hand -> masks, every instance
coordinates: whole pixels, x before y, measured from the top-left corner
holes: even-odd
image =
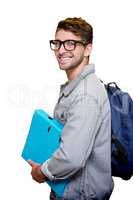
[[[42,183],[46,181],[46,177],[41,170],[41,165],[37,163],[33,162],[35,161],[29,160],[28,161],[28,162],[32,168],[31,173],[32,178],[39,183]]]

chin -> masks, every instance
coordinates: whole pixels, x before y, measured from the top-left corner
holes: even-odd
[[[60,69],[62,70],[66,70],[70,68],[70,66],[63,65],[59,65]]]

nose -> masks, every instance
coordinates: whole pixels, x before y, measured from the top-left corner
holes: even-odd
[[[66,52],[66,49],[65,49],[63,44],[61,44],[60,49],[59,47],[58,53],[62,54],[62,53]]]

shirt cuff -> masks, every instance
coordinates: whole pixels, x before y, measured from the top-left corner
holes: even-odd
[[[47,176],[49,180],[50,178],[51,182],[53,180],[55,180],[55,178],[48,169],[48,164],[49,158],[48,160],[44,162],[41,166],[41,170],[45,176]]]

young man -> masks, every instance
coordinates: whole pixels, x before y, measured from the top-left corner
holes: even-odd
[[[69,200],[109,200],[113,187],[113,181],[111,175],[111,115],[109,102],[105,88],[95,74],[95,68],[94,64],[89,64],[89,58],[92,50],[93,30],[91,25],[81,18],[68,18],[59,22],[57,28],[55,35],[55,39],[50,41],[50,47],[54,52],[60,68],[61,70],[65,70],[68,78],[68,82],[61,86],[60,95],[54,111],[54,117],[64,124],[64,127],[61,136],[60,146],[50,159],[41,166],[31,161],[29,163],[31,164],[32,168],[31,174],[33,179],[40,183],[45,181],[46,177],[51,180],[61,180],[70,177],[70,182],[66,188],[62,199]],[[50,196],[51,200],[57,199],[56,194],[52,191]]]

